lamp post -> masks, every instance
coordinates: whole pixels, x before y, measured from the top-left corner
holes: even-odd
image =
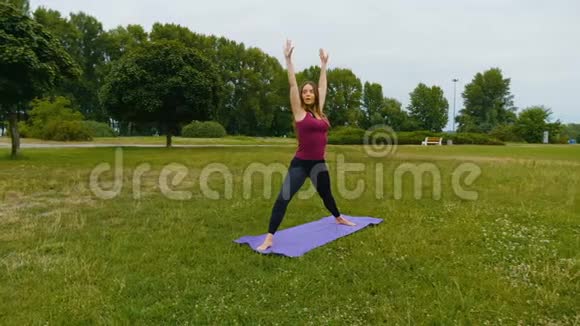
[[[452,129],[454,133],[455,131],[455,126],[456,120],[455,122],[456,102],[456,85],[458,80],[459,79],[455,78],[451,80],[454,82],[454,95],[453,112],[453,117],[452,124],[453,128]]]

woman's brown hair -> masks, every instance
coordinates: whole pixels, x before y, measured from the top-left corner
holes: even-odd
[[[320,99],[319,94],[318,87],[316,83],[312,81],[306,81],[300,86],[299,91],[299,95],[301,106],[304,110],[308,112],[315,113],[323,119],[330,127],[330,123],[326,115],[322,111],[320,107]],[[306,85],[310,85],[313,89],[313,91],[315,96],[315,100],[313,105],[307,105],[304,101],[302,94],[303,89]],[[297,122],[292,118],[295,136],[297,137],[296,127],[295,123]]]

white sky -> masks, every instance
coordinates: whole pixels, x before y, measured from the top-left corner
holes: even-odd
[[[198,33],[218,35],[259,48],[283,62],[282,47],[286,36],[295,42],[294,58],[297,71],[319,63],[318,48],[325,47],[330,55],[329,67],[350,68],[363,81],[376,82],[383,86],[384,95],[396,98],[406,106],[409,101],[409,94],[419,82],[442,87],[450,103],[450,116],[453,110],[453,78],[459,78],[457,85],[457,113],[462,106],[461,91],[474,75],[492,67],[499,67],[506,77],[511,78],[511,89],[516,106],[521,109],[533,105],[544,105],[552,109],[554,120],[580,123],[580,0],[540,1],[536,0],[392,1],[297,1],[287,2],[259,0],[243,1],[139,0],[31,0],[31,9],[42,6],[58,10],[66,16],[71,12],[83,11],[96,17],[108,29],[121,25],[140,24],[148,31],[155,22],[181,24]]]

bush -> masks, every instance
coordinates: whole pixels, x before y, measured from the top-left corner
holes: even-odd
[[[489,145],[506,145],[503,142],[486,134],[476,133],[457,133],[453,134],[447,135],[448,138],[453,140],[453,144],[468,144]]]
[[[426,131],[415,131],[411,132],[399,132],[396,134],[397,138],[397,144],[404,145],[421,145],[422,141],[424,141],[426,137],[444,137],[443,142],[447,138],[445,134],[441,133]]]
[[[489,134],[492,138],[495,138],[501,141],[510,142],[524,142],[523,138],[519,135],[517,134],[516,129],[514,125],[499,125],[493,129]]]
[[[415,131],[411,132],[396,132],[395,135],[388,135],[392,138],[396,137],[398,145],[420,145],[424,141],[426,137],[443,137],[443,144],[445,144],[447,139],[452,139],[454,144],[469,144],[492,145],[504,145],[504,143],[495,138],[485,134],[475,133],[464,133],[448,134],[440,132],[422,131]],[[328,140],[328,144],[364,144],[364,138],[365,130],[354,127],[338,127],[329,133]],[[386,138],[378,136],[375,141],[377,143],[384,143],[388,141]]]
[[[22,138],[27,138],[31,137],[30,134],[29,126],[23,121],[19,121],[18,124],[18,131],[21,139]],[[11,137],[10,127],[9,129],[7,125],[6,129],[6,137]]]
[[[559,144],[568,144],[569,140],[569,138],[565,136],[561,135],[560,134],[558,138],[554,138],[554,143]]]
[[[223,126],[217,122],[213,121],[206,121],[202,122],[194,120],[189,124],[182,128],[181,136],[191,138],[220,138],[226,136],[226,132]]]
[[[89,140],[92,140],[92,138],[82,121],[63,121],[51,120],[43,130],[43,134],[41,136],[42,139],[47,139],[59,141]]]
[[[19,123],[18,121],[18,132],[21,138],[26,138],[30,137],[30,133],[29,128],[27,125],[24,121],[20,121]],[[8,131],[7,135],[10,136],[10,129],[8,129]]]
[[[349,127],[342,126],[335,128],[329,132],[328,137],[328,144],[363,144],[365,130],[355,127]]]
[[[89,120],[87,121],[82,121],[84,127],[82,128],[86,129],[91,137],[115,137],[116,135],[112,128],[107,124],[106,123]]]
[[[75,140],[91,140],[92,138],[88,130],[82,120],[83,116],[81,113],[71,108],[71,101],[64,97],[58,96],[54,98],[35,99],[31,103],[32,108],[29,113],[29,120],[26,122],[19,122],[19,131],[22,137],[40,138],[46,140],[68,141]]]
[[[201,127],[202,122],[195,120],[190,123],[189,124],[184,126],[181,131],[181,136],[191,138],[196,137],[200,137],[196,135],[198,134]]]

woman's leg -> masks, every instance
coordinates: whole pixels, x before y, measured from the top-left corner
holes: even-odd
[[[307,174],[304,168],[301,166],[291,164],[283,183],[282,188],[279,193],[273,207],[269,225],[268,233],[274,234],[281,223],[286,211],[286,209],[290,201],[295,194],[301,187],[307,178]]]
[[[332,215],[337,218],[341,215],[340,214],[333,196],[331,190],[330,176],[326,164],[323,162],[319,162],[313,166],[309,174],[310,177],[318,193],[322,199],[325,206]]]

